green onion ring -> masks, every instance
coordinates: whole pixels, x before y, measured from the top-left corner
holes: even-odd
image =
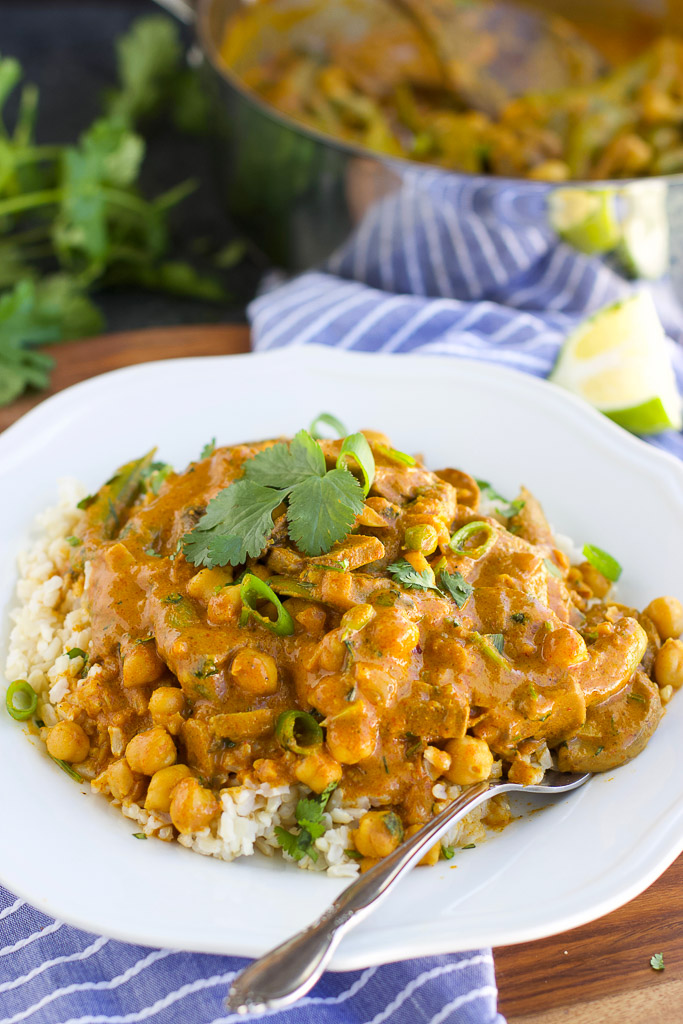
[[[313,420],[309,428],[309,432],[314,439],[319,440],[322,436],[317,428],[320,423],[327,425],[337,432],[340,438],[347,434],[347,429],[341,421],[333,415],[329,413],[321,413]]]
[[[294,633],[294,622],[289,612],[285,609],[274,591],[257,576],[247,573],[243,577],[240,587],[240,594],[243,607],[239,622],[240,626],[245,626],[251,616],[264,626],[279,636],[286,636]],[[258,600],[270,601],[277,611],[277,620],[274,622],[259,612],[252,604]]]
[[[298,710],[290,710],[280,714],[275,725],[275,734],[278,741],[284,749],[300,755],[308,755],[316,748],[322,745],[323,739],[323,732],[321,726],[311,714]]]
[[[449,546],[455,553],[464,554],[473,559],[478,559],[486,554],[496,541],[496,531],[490,524],[483,521],[474,521],[466,524],[454,533],[449,542]],[[465,542],[472,536],[482,532],[486,534],[486,540],[476,548],[465,548]]]
[[[29,719],[34,715],[37,708],[38,700],[38,696],[32,686],[26,680],[16,680],[9,685],[6,694],[6,707],[8,712],[13,719],[17,721],[25,721]],[[14,700],[15,694],[22,694],[30,702],[24,707],[20,707],[15,704]]]
[[[375,475],[375,463],[371,448],[363,433],[356,433],[344,438],[336,464],[336,468],[343,468],[348,469],[348,458],[354,458],[362,473],[364,484],[363,489],[364,495],[368,494]]]

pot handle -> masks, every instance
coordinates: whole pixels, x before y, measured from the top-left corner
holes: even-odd
[[[197,0],[155,0],[156,3],[185,24],[192,24],[196,19],[196,10]]]

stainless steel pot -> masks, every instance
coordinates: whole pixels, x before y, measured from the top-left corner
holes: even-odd
[[[240,9],[242,0],[156,0],[186,23],[194,23],[204,62],[207,87],[215,99],[223,187],[231,213],[240,226],[275,263],[294,271],[317,266],[336,252],[337,265],[342,265],[345,241],[378,230],[390,203],[396,217],[428,222],[427,243],[446,227],[452,234],[454,218],[466,217],[470,230],[479,230],[488,238],[490,256],[523,282],[527,264],[515,265],[516,238],[562,241],[583,251],[589,261],[599,260],[626,281],[641,278],[673,282],[678,306],[671,315],[683,317],[683,175],[627,181],[571,183],[564,185],[459,174],[405,160],[386,158],[319,133],[283,116],[249,92],[219,54],[227,19]],[[542,6],[579,18],[598,12],[603,22],[643,11],[683,31],[683,5],[673,0],[637,0],[544,0]],[[595,238],[595,232],[572,229],[577,209],[612,219],[616,225],[609,240]],[[448,294],[463,299],[482,297],[465,266],[448,273]],[[426,294],[439,294],[438,276],[422,285]],[[392,246],[393,229],[386,232],[386,245]],[[370,273],[371,283],[387,285]],[[355,277],[353,266],[344,272]]]

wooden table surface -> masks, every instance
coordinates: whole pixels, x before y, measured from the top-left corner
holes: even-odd
[[[644,893],[620,909],[592,923],[548,939],[495,950],[500,1010],[512,1024],[683,1024],[683,855]],[[170,328],[106,336],[92,340],[69,343],[50,350],[57,360],[52,386],[52,392],[99,373],[140,362],[174,357],[228,354],[249,351],[247,327],[203,326]],[[23,399],[0,411],[0,430],[4,428],[47,395],[43,393]],[[649,965],[650,956],[658,952],[664,953],[665,971],[655,972]],[[544,899],[543,880],[539,880],[538,894],[529,897]]]

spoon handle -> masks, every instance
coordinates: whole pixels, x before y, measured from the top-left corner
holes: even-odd
[[[251,1013],[288,1006],[308,992],[323,973],[342,937],[370,914],[391,891],[401,878],[447,830],[476,806],[502,790],[515,787],[505,783],[486,781],[470,786],[436,817],[342,892],[318,920],[246,968],[233,982],[227,1002],[228,1008],[237,1013]]]

